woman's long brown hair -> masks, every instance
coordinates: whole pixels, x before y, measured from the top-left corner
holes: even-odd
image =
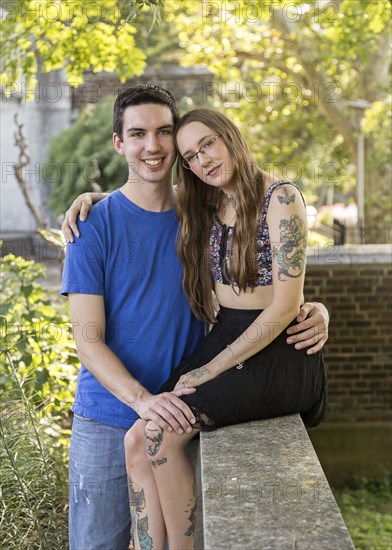
[[[209,109],[196,109],[184,115],[180,120],[176,129],[176,136],[180,128],[192,122],[201,122],[221,137],[234,161],[233,181],[236,187],[236,222],[233,237],[229,276],[235,281],[239,291],[244,291],[255,283],[257,275],[256,248],[256,237],[257,223],[260,213],[265,192],[265,184],[262,170],[256,163],[238,129],[226,116],[217,111]],[[177,188],[180,226],[177,244],[177,251],[184,269],[183,286],[189,300],[192,311],[197,318],[212,323],[216,322],[213,304],[213,282],[209,262],[209,244],[211,224],[222,196],[222,191],[205,183],[190,170],[184,169],[181,163],[182,158],[180,154],[177,165],[178,179]]]

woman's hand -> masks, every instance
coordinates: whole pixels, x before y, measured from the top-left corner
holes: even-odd
[[[81,221],[85,221],[88,217],[88,213],[92,206],[94,204],[107,196],[107,193],[86,192],[78,196],[67,211],[62,226],[62,230],[66,241],[70,243],[74,242],[74,233],[78,238],[80,234],[77,224],[78,215]]]
[[[174,391],[186,388],[194,388],[203,384],[209,380],[214,379],[217,375],[213,370],[206,366],[202,366],[187,373],[181,376],[176,385]]]
[[[295,349],[302,349],[308,347],[307,354],[313,354],[321,350],[328,338],[329,313],[326,307],[321,303],[310,303],[306,302],[301,307],[299,315],[297,317],[298,324],[288,328],[286,333],[290,335],[286,343],[295,344]]]

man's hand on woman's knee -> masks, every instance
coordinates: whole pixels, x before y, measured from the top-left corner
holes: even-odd
[[[193,388],[184,388],[166,392],[156,395],[151,395],[146,399],[138,401],[135,409],[141,419],[147,420],[151,420],[164,430],[169,432],[174,431],[179,434],[192,431],[192,426],[196,421],[193,413],[186,403],[178,398],[182,395],[193,394],[196,390]]]

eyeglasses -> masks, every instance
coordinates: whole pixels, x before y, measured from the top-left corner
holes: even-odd
[[[206,139],[206,140],[201,146],[197,152],[187,155],[181,162],[182,166],[186,169],[191,169],[191,166],[195,164],[196,160],[198,160],[198,155],[201,154],[203,155],[210,151],[212,151],[215,145],[218,138],[222,136],[216,135]]]

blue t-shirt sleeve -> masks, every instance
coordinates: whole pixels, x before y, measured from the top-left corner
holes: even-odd
[[[81,236],[75,239],[74,243],[67,245],[62,279],[61,294],[66,295],[69,293],[104,295],[104,244],[101,237],[90,218],[80,225]]]

